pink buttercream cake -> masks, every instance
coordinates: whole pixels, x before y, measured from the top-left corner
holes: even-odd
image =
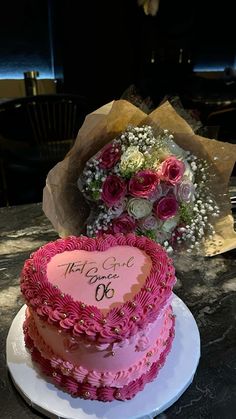
[[[164,363],[173,341],[175,317],[171,308],[172,289],[175,282],[175,273],[172,261],[162,247],[149,239],[131,234],[126,235],[104,235],[98,238],[78,237],[73,236],[51,242],[40,248],[25,262],[21,277],[21,290],[27,303],[26,318],[24,325],[25,342],[31,353],[32,359],[38,363],[43,373],[51,377],[54,383],[72,395],[87,399],[106,401],[131,399],[135,394],[143,389],[145,384],[153,380]]]

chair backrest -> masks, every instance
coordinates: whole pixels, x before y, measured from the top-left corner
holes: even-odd
[[[42,193],[48,171],[58,162],[63,159],[73,144],[79,129],[83,122],[86,115],[93,110],[85,98],[77,95],[55,94],[57,95],[41,95],[16,99],[0,104],[0,206],[10,204],[10,205],[21,204],[31,202],[40,202]]]
[[[43,158],[57,160],[63,157],[72,145],[87,113],[91,112],[91,107],[85,98],[77,95],[54,94],[52,95],[41,95],[16,99],[0,105],[0,126],[1,134],[6,138],[14,140],[27,142],[37,147]]]

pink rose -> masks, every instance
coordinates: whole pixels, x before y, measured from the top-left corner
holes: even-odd
[[[113,229],[113,233],[122,233],[126,234],[129,233],[134,232],[136,225],[136,224],[133,218],[128,215],[127,213],[124,213],[117,218],[113,220],[113,224],[112,225]]]
[[[121,150],[119,145],[112,143],[108,143],[101,151],[101,153],[99,157],[99,167],[103,169],[112,169],[119,160],[121,155]]]
[[[158,175],[154,172],[150,170],[142,170],[144,171],[140,171],[131,178],[129,182],[129,192],[131,196],[138,197],[146,198],[149,197],[156,189],[156,188],[160,181]]]
[[[109,175],[105,180],[102,186],[102,189],[101,198],[108,207],[111,207],[121,201],[121,199],[125,196],[126,192],[126,184],[124,180],[120,177],[116,175]]]
[[[175,156],[171,156],[164,161],[161,166],[160,173],[161,178],[166,181],[172,184],[173,185],[175,185],[180,182],[182,178],[185,171],[185,167],[184,163],[180,160],[178,160]]]
[[[154,206],[154,210],[158,218],[162,220],[166,220],[176,215],[179,206],[177,201],[175,197],[171,196],[168,196],[161,198],[161,200],[155,203]]]

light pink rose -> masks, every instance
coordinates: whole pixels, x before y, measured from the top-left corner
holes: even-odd
[[[154,172],[150,170],[144,170],[137,173],[130,179],[129,184],[129,194],[135,197],[146,198],[150,196],[156,189],[156,188],[160,181],[158,175]]]
[[[123,214],[119,216],[119,217],[113,220],[112,227],[113,233],[122,233],[126,234],[129,233],[134,232],[136,225],[136,224],[133,218],[128,215],[127,213],[123,213]]]
[[[108,175],[102,186],[102,189],[101,198],[108,207],[111,207],[119,203],[126,193],[126,184],[124,180],[120,177],[116,175]]]
[[[117,216],[117,217],[123,213],[126,207],[126,203],[127,205],[128,200],[129,199],[125,198],[123,200],[117,203],[117,204],[110,208],[112,215]]]
[[[154,211],[159,219],[164,220],[166,220],[176,215],[179,206],[177,201],[175,197],[171,196],[168,196],[161,198],[161,200],[160,200],[154,204]]]
[[[162,196],[168,196],[166,195],[176,196],[177,194],[177,185],[173,185],[169,183],[165,182],[163,182],[160,184],[162,188]]]
[[[119,145],[113,143],[109,143],[102,149],[100,154],[99,157],[99,167],[103,169],[112,169],[119,160],[121,155],[121,150]]]
[[[178,185],[177,194],[179,200],[181,201],[188,202],[186,203],[191,202],[194,196],[194,188],[193,184],[189,180],[185,179]]]
[[[158,222],[155,216],[151,215],[149,215],[149,216],[142,220],[139,224],[143,229],[148,230],[155,230],[157,228],[158,224]]]
[[[149,199],[152,202],[154,202],[161,198],[164,194],[163,195],[162,184],[158,184],[156,187],[156,189],[150,194]]]
[[[161,179],[166,181],[174,185],[178,184],[181,180],[183,176],[185,170],[185,166],[183,162],[184,161],[178,160],[175,156],[171,156],[165,160],[164,161],[161,165],[160,172]]]

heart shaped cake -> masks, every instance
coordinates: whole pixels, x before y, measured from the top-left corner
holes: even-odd
[[[54,383],[75,396],[87,399],[106,401],[131,399],[139,391],[143,389],[145,384],[153,380],[164,363],[173,341],[175,317],[171,308],[172,289],[175,282],[175,272],[172,261],[160,245],[145,237],[139,237],[132,234],[124,235],[119,234],[90,238],[84,236],[76,237],[72,236],[49,243],[39,249],[25,262],[21,277],[21,290],[27,303],[26,318],[24,325],[25,342],[31,353],[32,359],[40,365],[43,373],[51,377]]]

